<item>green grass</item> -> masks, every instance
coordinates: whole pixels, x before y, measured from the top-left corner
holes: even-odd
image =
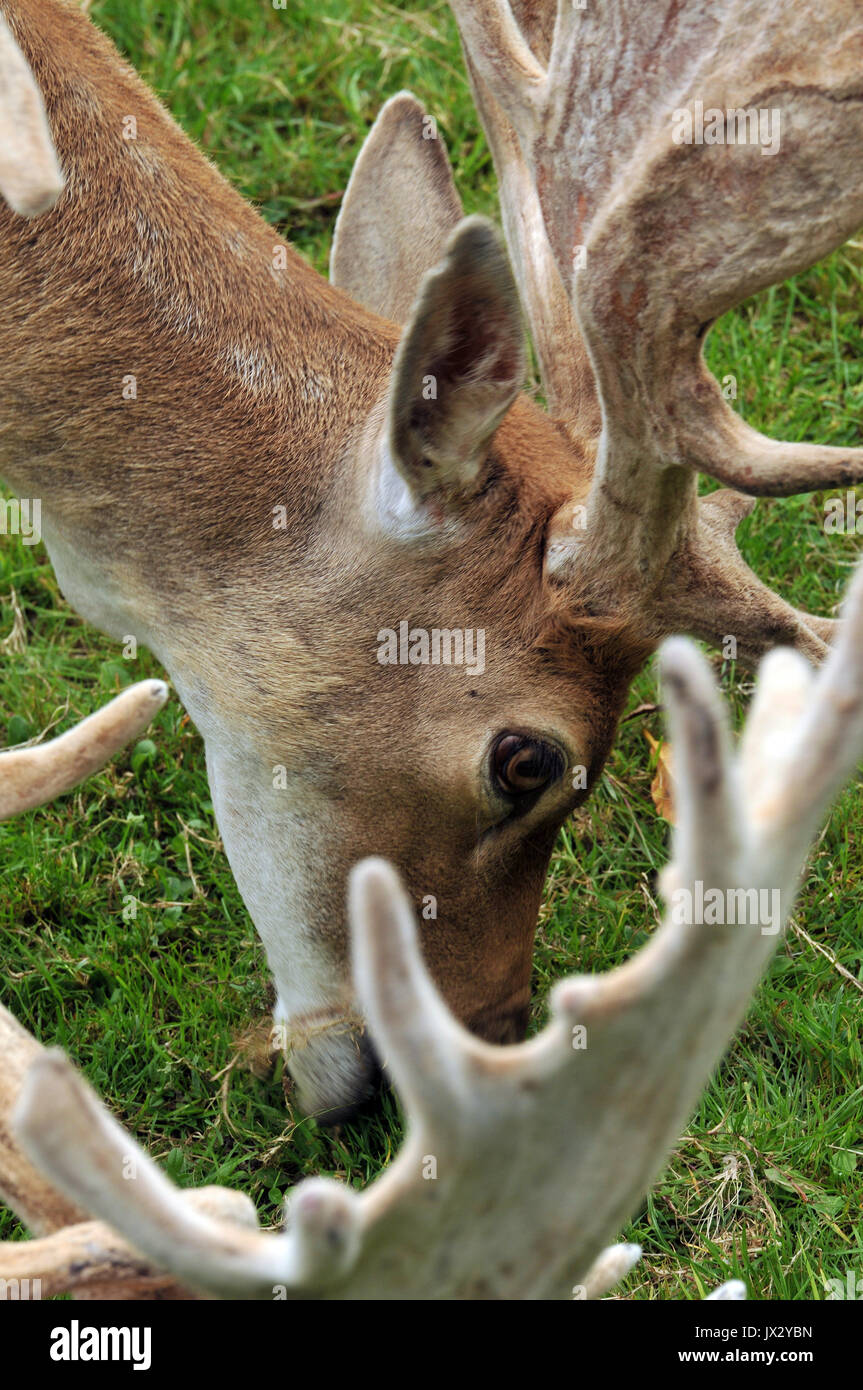
[[[71,796],[0,828],[2,998],[41,1039],[63,1045],[125,1122],[182,1183],[223,1182],[249,1191],[266,1220],[275,1220],[284,1189],[309,1173],[331,1173],[360,1185],[378,1173],[399,1146],[400,1119],[390,1098],[379,1115],[331,1132],[291,1113],[276,1077],[250,1068],[249,1029],[267,1014],[268,988],[264,957],[219,847],[199,740],[174,699],[154,723],[155,754],[129,752]],[[863,1055],[860,1038],[863,968],[860,794],[854,787],[842,797],[812,857],[792,929],[730,1052],[642,1212],[624,1235],[643,1243],[646,1255],[622,1291],[635,1298],[698,1297],[703,1289],[738,1273],[758,1298],[821,1298],[827,1279],[863,1272]],[[225,0],[97,0],[91,11],[227,175],[323,271],[335,217],[361,139],[386,96],[406,85],[439,119],[468,211],[495,212],[494,175],[468,92],[453,24],[443,2],[405,11],[375,0],[292,0],[287,11]],[[646,729],[662,734],[657,695],[651,671],[640,676],[604,779],[592,801],[561,834],[549,878],[535,957],[535,1024],[542,1022],[549,986],[567,972],[608,970],[644,942],[657,923],[655,875],[667,857],[667,828],[652,806]],[[738,409],[751,423],[778,437],[859,444],[863,389],[863,251],[853,242],[815,269],[753,300],[719,324],[710,341],[711,367],[738,380]],[[0,536],[0,742],[18,743],[45,729],[69,727],[124,684],[159,670],[146,652],[131,663],[64,605],[44,551]],[[856,539],[823,534],[823,496],[760,503],[741,531],[744,555],[763,577],[799,606],[824,614],[835,611],[857,549]],[[751,689],[742,674],[714,659],[739,724]],[[25,1234],[7,1214],[0,1235]]]

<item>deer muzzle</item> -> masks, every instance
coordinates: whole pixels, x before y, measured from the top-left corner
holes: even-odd
[[[368,1037],[364,1021],[358,1014],[333,1008],[318,1010],[292,1017],[274,1025],[273,1049],[282,1053],[293,1082],[296,1101],[303,1112],[327,1124],[336,1124],[349,1118],[375,1093],[380,1077],[380,1065]]]

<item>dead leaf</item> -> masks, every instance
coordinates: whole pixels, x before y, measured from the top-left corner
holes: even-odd
[[[674,824],[673,773],[672,770],[672,752],[670,744],[663,740],[657,741],[646,727],[643,731],[652,753],[656,755],[656,769],[650,788],[652,801],[658,813],[670,824]]]

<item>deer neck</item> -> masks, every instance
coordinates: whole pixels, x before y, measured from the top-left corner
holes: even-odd
[[[32,225],[0,210],[0,355],[6,363],[0,384],[0,469],[18,493],[41,501],[43,534],[66,596],[83,615],[120,640],[132,635],[152,648],[175,677],[194,687],[188,654],[196,645],[213,667],[238,662],[237,632],[254,624],[269,603],[289,603],[299,562],[318,542],[327,514],[354,491],[355,472],[365,466],[357,444],[385,387],[396,331],[329,286],[228,186],[109,43],[74,7],[38,0],[3,7],[40,84],[68,185],[58,207]],[[219,611],[235,615],[226,632]]]

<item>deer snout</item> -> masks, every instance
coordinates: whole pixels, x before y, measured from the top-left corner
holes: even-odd
[[[294,1017],[278,1025],[277,1033],[282,1035],[280,1044],[294,1085],[297,1104],[302,1111],[326,1124],[335,1124],[349,1119],[376,1091],[380,1077],[380,1066],[362,1020],[358,1016],[331,1011],[320,1011]]]

